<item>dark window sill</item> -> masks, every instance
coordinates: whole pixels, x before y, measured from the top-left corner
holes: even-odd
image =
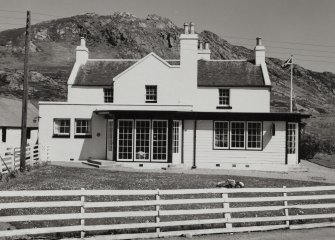
[[[232,109],[232,106],[217,106],[216,109]]]
[[[92,135],[75,135],[74,138],[92,138]]]
[[[70,135],[61,135],[55,134],[51,137],[56,138],[70,138]]]
[[[145,103],[157,103],[157,101],[145,101]]]

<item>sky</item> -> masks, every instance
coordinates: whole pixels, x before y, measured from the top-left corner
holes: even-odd
[[[142,18],[153,13],[169,18],[176,24],[182,27],[183,23],[191,21],[195,23],[196,31],[209,30],[214,32],[231,43],[251,48],[255,45],[255,37],[263,37],[263,43],[267,49],[266,56],[279,58],[284,60],[294,54],[294,62],[306,68],[318,71],[326,71],[335,72],[335,0],[52,0],[0,0],[0,31],[11,28],[17,28],[25,25],[25,11],[30,10],[32,14],[32,22],[35,23],[40,21],[92,12],[103,15],[110,15],[117,11],[128,12]]]

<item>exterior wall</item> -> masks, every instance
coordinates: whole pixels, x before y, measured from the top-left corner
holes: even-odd
[[[7,149],[8,148],[15,148],[20,147],[21,141],[21,129],[19,128],[7,128],[6,133],[6,142],[2,142],[1,135],[2,137],[2,130],[0,127],[0,151],[3,151]],[[27,139],[27,144],[32,145],[33,145],[37,144],[38,136],[38,130],[36,129],[32,129],[31,131],[31,135],[30,139]]]
[[[264,121],[263,124],[263,150],[221,150],[213,149],[213,121],[205,121],[199,120],[197,124],[196,158],[196,165],[200,168],[215,168],[234,169],[267,170],[277,171],[282,170],[286,170],[285,159],[286,131],[286,122],[275,122],[275,127],[276,131],[275,136],[272,136],[271,128],[272,122]],[[219,167],[215,166],[220,163]]]
[[[125,104],[145,104],[145,85],[157,85],[157,104],[153,105],[166,105],[183,104],[180,98],[181,94],[180,89],[181,86],[178,75],[181,69],[175,68],[171,68],[160,61],[160,60],[153,56],[150,56],[143,61],[138,63],[135,67],[130,69],[123,74],[116,78],[114,85],[114,103]]]
[[[40,133],[39,140],[42,145],[51,146],[50,151],[50,161],[69,161],[70,159],[77,160],[92,158],[95,159],[106,159],[106,119],[93,113],[97,106],[91,105],[48,105],[40,104],[39,113],[40,117],[39,125]],[[74,138],[74,130],[75,118],[92,118],[92,138]],[[71,129],[69,138],[53,138],[53,118],[71,118]]]
[[[76,86],[69,86],[68,91],[68,102],[75,103],[84,103],[82,104],[89,103],[104,103],[104,95],[103,88],[105,87],[86,87],[80,86],[82,87]]]
[[[192,167],[193,163],[193,159],[194,153],[193,155],[194,133],[194,121],[192,120],[185,120],[184,123],[184,144],[183,148],[184,154],[183,152],[184,160],[183,158],[184,164],[184,165],[188,167]]]
[[[195,96],[194,110],[196,111],[215,112],[219,111],[220,112],[224,111],[233,112],[270,112],[270,90],[267,88],[263,89],[247,88],[230,88],[230,105],[233,109],[215,109],[219,104],[219,88],[208,88],[202,87],[197,89],[197,91],[194,96]]]

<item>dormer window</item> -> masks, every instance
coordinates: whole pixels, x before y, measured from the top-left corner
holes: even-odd
[[[114,94],[113,87],[109,87],[111,88],[106,88],[102,89],[104,90],[104,102],[107,103],[113,103]]]
[[[230,105],[230,89],[226,88],[220,88],[219,90],[218,88],[219,94],[219,106],[218,104],[217,109],[231,109],[232,107]]]
[[[157,85],[147,85],[145,86],[146,92],[146,98],[145,102],[148,103],[157,103]]]

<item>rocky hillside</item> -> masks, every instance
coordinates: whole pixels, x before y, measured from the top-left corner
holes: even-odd
[[[31,61],[32,78],[29,92],[32,100],[64,100],[66,96],[66,81],[75,59],[75,46],[78,45],[80,36],[86,36],[91,58],[140,58],[152,51],[164,58],[170,59],[179,58],[179,35],[182,30],[168,19],[155,15],[149,15],[144,19],[138,18],[128,13],[117,13],[107,16],[102,16],[95,14],[87,14],[43,22],[32,26]],[[328,72],[319,73],[296,66],[294,70],[295,110],[311,113],[319,117],[335,111],[335,74]],[[24,28],[7,30],[0,33],[0,95],[8,95],[20,97],[22,89],[22,78],[24,43]],[[289,86],[290,72],[281,68],[282,60],[268,57],[267,61],[270,75],[273,84],[272,103],[272,111],[287,111],[289,100]],[[204,31],[200,33],[202,39],[209,42],[213,59],[253,59],[253,51],[242,46],[234,46],[211,31]]]

